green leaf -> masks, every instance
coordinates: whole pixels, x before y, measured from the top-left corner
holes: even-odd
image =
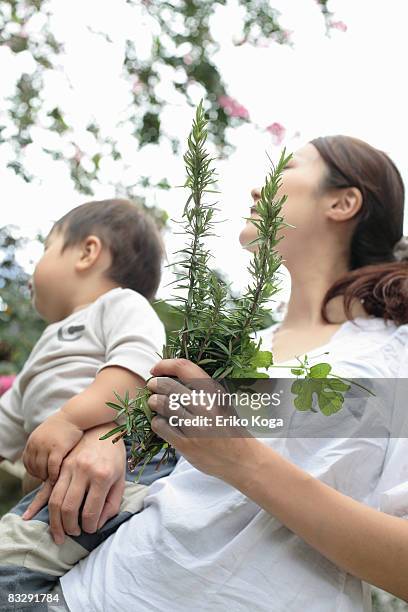
[[[220,341],[216,339],[213,339],[212,342],[214,344],[220,348],[222,349],[222,351],[228,355],[230,354],[230,352],[227,346]]]
[[[243,377],[247,378],[264,379],[269,379],[269,375],[266,373],[255,371],[248,371],[250,372],[246,372]]]
[[[153,417],[153,414],[147,402],[147,400],[146,398],[142,398],[140,402],[141,406],[142,409],[145,415],[149,422],[150,424]]]
[[[315,365],[310,368],[309,373],[310,377],[315,378],[323,378],[327,377],[331,370],[332,369],[330,365],[326,363],[320,363]]]
[[[291,392],[295,395],[294,404],[297,410],[302,411],[307,411],[312,409],[314,388],[310,380],[305,379],[303,380],[297,380],[292,384],[291,388]]]
[[[339,411],[342,407],[344,402],[344,398],[342,394],[335,391],[331,392],[327,390],[319,395],[319,406],[321,411],[324,415],[329,416]]]
[[[117,393],[116,391],[113,391],[114,394],[117,399],[123,408],[124,404],[124,401],[122,397],[118,394]]]
[[[222,374],[224,370],[224,366],[223,366],[221,367],[220,367],[214,372],[212,376],[213,378],[217,378]]]
[[[262,350],[261,352],[259,349],[251,360],[251,365],[252,365],[258,368],[262,367],[265,368],[269,368],[273,363],[273,357],[271,352]]]
[[[123,409],[123,406],[121,406],[112,402],[106,402],[106,404],[107,406],[116,410],[119,411]]]
[[[126,430],[126,425],[121,425],[111,430],[107,433],[100,437],[99,440],[104,440],[109,438],[117,433],[122,432]]]
[[[198,363],[198,365],[206,365],[210,363],[216,363],[217,360],[216,359],[207,358],[200,360]]]
[[[329,378],[330,384],[330,388],[337,391],[344,392],[348,391],[351,387],[351,385],[346,383],[341,380],[334,378]]]
[[[302,411],[313,410],[313,399],[315,394],[316,396],[318,405],[320,410],[324,415],[329,416],[339,411],[342,407],[344,403],[344,397],[343,393],[351,387],[338,379],[324,378],[319,379],[315,378],[297,379],[291,386],[291,392],[295,395],[294,404],[297,410]]]
[[[230,366],[221,374],[217,377],[221,379],[227,377],[233,371],[234,367],[233,365],[231,366]]]

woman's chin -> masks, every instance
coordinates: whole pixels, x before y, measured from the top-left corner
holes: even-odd
[[[250,253],[255,253],[257,250],[257,246],[252,244],[245,244],[247,245],[242,245],[244,250],[245,250]]]
[[[250,252],[255,252],[257,248],[255,244],[250,244],[258,237],[252,232],[248,232],[247,228],[244,228],[241,232],[239,236],[239,241],[242,247],[246,250]]]

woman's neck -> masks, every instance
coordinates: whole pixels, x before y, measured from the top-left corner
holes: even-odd
[[[338,278],[347,272],[347,267],[343,265],[330,265],[330,262],[321,262],[317,265],[312,266],[306,261],[300,266],[296,266],[296,270],[290,270],[291,278],[291,292],[286,314],[282,324],[283,328],[301,329],[326,325],[321,315],[321,306],[325,295],[328,290]],[[329,319],[333,324],[340,324],[347,320],[343,303],[343,296],[337,296],[328,302],[326,311]],[[356,299],[351,308],[352,318],[359,316],[367,316],[362,304]]]

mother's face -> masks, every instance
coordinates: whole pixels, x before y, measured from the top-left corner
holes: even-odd
[[[309,241],[314,236],[321,226],[319,221],[323,219],[323,209],[321,205],[322,194],[321,187],[327,171],[325,163],[314,146],[309,143],[297,151],[283,172],[282,183],[277,196],[287,195],[287,199],[282,208],[282,215],[285,221],[296,228],[282,228],[278,234],[283,233],[286,238],[278,244],[277,249],[283,258],[287,259],[291,252],[299,249],[299,245]],[[241,245],[249,251],[254,251],[258,247],[247,244],[257,238],[257,230],[253,223],[248,220],[239,237]],[[252,189],[251,194],[254,201],[251,211],[251,217],[258,218],[256,211],[256,205],[260,197],[259,189]]]

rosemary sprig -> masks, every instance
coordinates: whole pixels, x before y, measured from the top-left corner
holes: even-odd
[[[268,374],[259,370],[274,367],[272,352],[260,350],[261,341],[255,342],[252,335],[259,328],[267,310],[267,303],[280,287],[277,277],[281,259],[275,247],[282,238],[277,236],[280,229],[287,226],[280,213],[287,196],[277,196],[282,183],[282,172],[292,156],[283,151],[276,166],[272,164],[257,205],[258,219],[250,218],[257,229],[258,237],[253,243],[259,246],[248,268],[252,280],[241,299],[232,298],[228,285],[217,277],[208,264],[212,256],[205,244],[205,238],[214,235],[216,205],[205,203],[206,194],[218,193],[212,188],[216,182],[212,159],[206,150],[207,122],[202,102],[197,109],[184,158],[187,176],[184,187],[189,188],[190,194],[185,205],[180,223],[188,241],[184,249],[179,250],[178,275],[173,283],[179,292],[186,291],[188,295],[176,294],[174,307],[183,320],[180,330],[172,334],[163,350],[162,358],[184,357],[198,364],[213,378],[268,378]],[[174,449],[151,430],[152,413],[147,402],[150,393],[147,388],[139,388],[134,399],[130,399],[128,392],[123,399],[117,395],[118,404],[110,403],[110,407],[118,411],[118,416],[125,415],[126,421],[100,438],[115,436],[113,443],[123,437],[129,438],[132,443],[129,466],[132,470],[139,466],[138,479],[148,463],[161,451],[163,454],[159,465],[175,455]],[[326,414],[332,414],[341,408],[345,393],[350,387],[339,377],[332,374],[330,364],[309,365],[307,357],[294,366],[285,366],[298,377],[292,385],[295,407],[299,410],[313,410],[313,395],[317,394],[320,410]]]

